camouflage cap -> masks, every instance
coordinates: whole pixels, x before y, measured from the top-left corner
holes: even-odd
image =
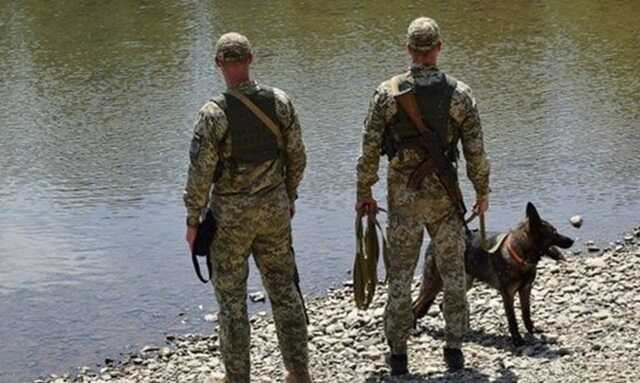
[[[250,42],[245,36],[235,32],[231,32],[223,35],[217,41],[215,49],[216,51],[216,58],[223,62],[236,61],[242,60],[252,53]]]
[[[407,45],[412,49],[418,51],[427,51],[435,47],[441,39],[439,26],[437,24],[433,19],[425,17],[419,17],[411,22],[408,28],[407,37]]]

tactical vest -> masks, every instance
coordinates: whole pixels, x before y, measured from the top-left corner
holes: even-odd
[[[405,80],[399,84],[400,91],[404,91],[411,87],[415,93],[421,114],[431,128],[436,131],[446,155],[451,162],[456,162],[458,155],[456,144],[448,142],[449,132],[449,113],[452,96],[457,84],[456,80],[439,71],[439,78],[426,86],[412,84]],[[422,149],[421,134],[402,108],[398,107],[397,112],[392,119],[390,126],[385,130],[383,142],[382,154],[388,156],[390,160],[403,150],[410,149]]]
[[[228,121],[228,133],[231,145],[231,156],[228,160],[236,164],[244,164],[255,165],[277,159],[280,154],[276,137],[265,124],[239,100],[227,93],[212,100],[224,111]],[[272,89],[262,86],[254,94],[244,94],[269,117],[278,124],[275,107],[275,95]]]

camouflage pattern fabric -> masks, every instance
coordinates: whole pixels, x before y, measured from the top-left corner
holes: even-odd
[[[240,61],[245,59],[252,54],[251,46],[249,41],[245,36],[235,32],[230,32],[222,35],[218,40],[215,47],[216,55],[217,59],[223,62],[227,62]]]
[[[281,159],[266,162],[257,166],[251,165],[234,164],[224,160],[231,158],[231,144],[228,132],[228,120],[220,107],[212,101],[206,103],[200,110],[190,148],[190,163],[183,197],[187,211],[187,221],[197,221],[202,208],[206,207],[210,191],[214,196],[240,194],[254,194],[272,189],[284,182],[291,202],[297,198],[297,188],[303,176],[303,172],[306,165],[306,156],[298,116],[288,96],[281,90],[273,88],[276,98],[276,114],[280,123],[284,144],[284,152],[287,163],[283,164]],[[237,86],[237,90],[246,94],[256,92],[260,85],[253,80]],[[219,161],[223,162],[221,175],[211,190],[214,173]]]
[[[215,199],[213,205],[214,214],[219,220],[219,228],[211,248],[212,279],[220,308],[218,314],[221,350],[227,375],[231,382],[249,382],[250,362],[249,358],[250,336],[250,326],[247,314],[247,279],[249,271],[248,257],[252,253],[261,275],[264,286],[271,302],[280,348],[286,368],[291,371],[306,371],[308,362],[307,328],[302,301],[294,283],[295,264],[294,255],[290,250],[289,201],[283,185],[268,193],[252,196],[223,196]]]
[[[414,20],[409,26],[407,32],[407,46],[414,50],[423,52],[434,48],[441,39],[440,30],[435,20],[427,17],[421,17]]]
[[[389,294],[385,316],[385,329],[387,340],[393,354],[406,353],[408,335],[413,322],[411,303],[411,284],[418,258],[425,227],[432,239],[445,293],[444,314],[446,322],[446,347],[460,348],[468,319],[465,288],[464,253],[465,244],[463,224],[440,181],[433,175],[426,176],[419,190],[415,191],[407,189],[408,176],[424,158],[425,154],[421,150],[407,149],[390,161],[388,173],[388,193],[389,225],[387,231],[389,246]],[[489,193],[489,182],[490,166],[483,146],[483,136],[476,104],[469,87],[458,80],[452,98],[449,113],[449,133],[446,141],[452,144],[461,142],[464,155],[467,162],[467,173],[475,189],[477,198],[485,198]],[[385,129],[392,129],[391,122],[398,108],[391,93],[389,80],[379,86],[374,94],[364,126],[362,152],[357,165],[357,199],[362,200],[372,197],[371,187],[378,181],[380,152]],[[438,70],[435,66],[414,64],[405,75],[407,80],[426,86],[435,79]]]
[[[489,179],[490,167],[484,147],[482,130],[478,110],[470,88],[461,81],[457,80],[457,86],[453,94],[449,113],[450,117],[448,143],[454,143],[461,142],[463,151],[467,164],[467,174],[471,181],[478,197],[486,197],[489,193]],[[372,197],[371,188],[379,179],[378,174],[381,148],[384,132],[397,112],[397,105],[391,93],[390,81],[386,80],[376,90],[371,101],[363,132],[362,150],[357,167],[357,191],[359,200]],[[405,150],[402,156],[398,156],[391,161],[390,168],[402,172],[412,172],[418,164],[424,160],[424,156],[420,151],[412,150]],[[437,74],[438,68],[434,66],[424,65],[412,65],[411,70],[405,74],[407,81],[417,83],[425,86],[438,78]],[[430,180],[423,186],[433,189],[431,195],[440,195],[442,188],[438,181],[433,177],[426,177]]]
[[[452,348],[460,348],[468,320],[464,258],[465,245],[463,224],[455,209],[448,199],[434,201],[429,194],[429,189],[424,188],[416,192],[406,188],[407,176],[390,169],[389,182],[390,190],[393,183],[393,192],[389,194],[389,219],[387,233],[389,248],[388,271],[389,282],[388,291],[389,295],[385,312],[385,334],[392,354],[403,354],[407,352],[407,340],[414,321],[411,297],[411,286],[423,239],[423,233],[426,228],[432,240],[437,267],[444,286],[443,312],[446,325],[446,346]],[[441,214],[432,214],[432,212],[444,212]]]
[[[201,210],[209,204],[219,224],[211,249],[212,281],[220,308],[219,317],[221,349],[228,379],[232,382],[249,382],[250,376],[249,346],[250,342],[250,328],[247,312],[247,296],[248,258],[252,254],[260,271],[263,283],[271,302],[281,351],[285,366],[292,371],[306,371],[308,362],[306,322],[301,298],[294,283],[295,261],[290,248],[290,228],[289,207],[297,197],[297,191],[307,161],[298,118],[290,100],[284,92],[274,88],[276,113],[283,137],[283,155],[276,159],[255,165],[230,164],[231,146],[228,122],[224,113],[214,102],[207,102],[200,110],[190,149],[190,163],[183,197],[187,211],[187,224],[197,224]],[[235,88],[249,95],[261,86],[251,80]],[[215,169],[221,162],[222,172],[216,182],[212,183]]]

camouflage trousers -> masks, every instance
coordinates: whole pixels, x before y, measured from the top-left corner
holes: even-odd
[[[294,283],[295,261],[290,246],[290,229],[289,202],[285,189],[281,186],[274,190],[255,196],[215,196],[211,205],[219,225],[211,250],[212,281],[219,306],[218,320],[221,351],[227,377],[231,383],[250,382],[250,327],[247,311],[247,280],[249,272],[248,257],[252,254],[262,277],[262,281],[271,303],[280,349],[287,370],[305,370],[308,364],[307,329],[302,300]]]
[[[423,238],[423,234],[425,227],[433,244],[438,269],[443,282],[444,299],[443,304],[443,313],[446,324],[445,329],[446,347],[460,348],[463,336],[468,326],[468,308],[466,298],[466,277],[464,261],[465,241],[464,225],[444,190],[433,177],[426,177],[424,183],[430,183],[418,191],[409,190],[406,186],[407,176],[390,168],[388,182],[389,195],[388,200],[389,212],[387,234],[389,247],[388,272],[389,279],[388,298],[385,313],[385,334],[392,354],[402,354],[407,352],[407,342],[414,320],[411,297],[411,290],[414,273],[418,261]]]

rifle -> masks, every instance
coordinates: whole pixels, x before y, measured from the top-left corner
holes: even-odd
[[[452,202],[455,206],[464,223],[467,210],[465,206],[463,197],[457,181],[457,173],[445,154],[440,137],[428,124],[421,114],[414,91],[410,88],[404,91],[399,91],[399,77],[394,77],[391,81],[392,94],[398,104],[408,116],[418,130],[422,137],[422,143],[427,153],[428,158],[418,165],[411,175],[408,182],[408,187],[414,190],[418,190],[422,182],[425,177],[430,174],[435,174],[442,184]]]

